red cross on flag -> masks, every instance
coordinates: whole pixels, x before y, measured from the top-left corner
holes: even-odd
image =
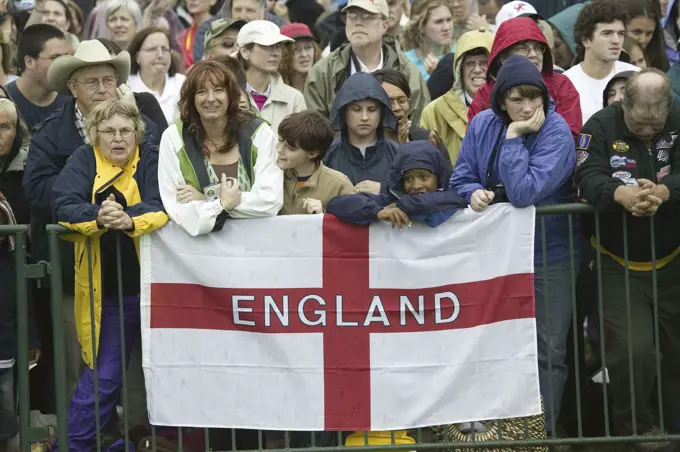
[[[329,215],[305,215],[228,221],[222,231],[192,238],[173,222],[142,240],[142,321],[143,355],[150,419],[153,425],[280,430],[394,430],[458,422],[534,415],[540,412],[533,282],[534,208],[517,209],[505,204],[490,207],[483,215],[465,209],[437,229],[418,224],[401,232],[381,222],[365,228],[346,224]]]

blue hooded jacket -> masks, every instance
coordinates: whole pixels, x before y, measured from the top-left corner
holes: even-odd
[[[450,174],[446,163],[439,150],[428,141],[423,140],[410,142],[400,145],[398,154],[390,167],[385,183],[381,187],[381,195],[375,195],[362,193],[335,197],[329,201],[327,212],[335,215],[345,222],[363,225],[376,221],[378,212],[387,205],[395,203],[397,207],[404,211],[411,220],[425,223],[431,227],[435,227],[447,221],[458,209],[466,206],[465,200],[452,191],[447,191],[447,186]],[[404,191],[403,174],[410,169],[427,169],[437,176],[438,186],[438,191],[414,195],[407,195]]]
[[[329,149],[324,161],[327,166],[346,175],[354,185],[366,180],[378,182],[382,184],[386,178],[388,170],[397,152],[398,143],[385,138],[384,133],[385,127],[397,131],[397,120],[392,111],[389,97],[378,81],[371,75],[367,73],[355,73],[346,80],[335,97],[331,111],[330,119],[334,130],[342,132],[339,140],[335,140]],[[348,133],[345,121],[345,110],[350,103],[373,98],[381,106],[382,116],[377,131],[377,139],[375,145],[366,148],[364,157],[359,149],[349,143]]]
[[[573,186],[571,178],[576,162],[575,142],[567,123],[555,110],[540,72],[528,59],[516,54],[506,61],[500,69],[491,97],[492,109],[486,110],[474,117],[467,130],[451,180],[451,187],[469,203],[472,194],[479,189],[487,189],[498,184],[502,184],[512,205],[520,208],[569,202],[573,201]],[[518,85],[531,85],[539,87],[543,93],[546,119],[538,132],[510,139],[505,138],[510,119],[500,106],[507,92]],[[546,232],[546,245],[548,261],[553,262],[569,257],[568,219],[566,215],[552,215],[544,217]],[[535,263],[542,263],[541,219],[537,218],[535,249]],[[492,180],[487,180],[487,171],[493,150],[497,143],[499,148],[492,172]]]

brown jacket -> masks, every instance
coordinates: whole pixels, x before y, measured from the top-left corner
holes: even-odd
[[[294,170],[284,170],[284,203],[279,215],[305,214],[306,212],[303,208],[303,203],[306,198],[310,198],[320,200],[325,210],[329,201],[336,196],[356,193],[355,189],[348,177],[338,171],[331,169],[320,163],[318,168],[307,181],[305,181],[301,188],[297,188],[297,176]]]

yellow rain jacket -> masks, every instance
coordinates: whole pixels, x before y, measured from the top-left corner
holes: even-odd
[[[420,126],[426,129],[436,131],[441,138],[449,153],[454,168],[468,123],[467,106],[465,102],[465,94],[462,81],[462,64],[465,53],[478,48],[483,48],[490,52],[494,35],[488,31],[481,29],[464,33],[457,42],[456,53],[454,59],[454,85],[446,94],[428,104],[423,111]]]
[[[100,237],[109,231],[99,228],[96,222],[101,203],[112,193],[132,220],[135,228],[124,233],[133,240],[139,260],[139,237],[163,226],[168,220],[160,198],[157,179],[158,151],[154,144],[142,144],[142,149],[137,147],[131,160],[122,168],[106,160],[96,147],[85,145],[75,151],[53,185],[54,210],[60,224],[80,234],[66,237],[75,242],[75,322],[83,359],[90,368],[94,364],[90,304],[90,283],[88,250],[87,243],[91,240],[91,256],[95,329],[95,345],[98,350],[102,305],[102,274],[101,263],[103,259],[116,261],[116,256],[101,256]],[[121,266],[124,279],[127,267],[137,268],[122,261]]]

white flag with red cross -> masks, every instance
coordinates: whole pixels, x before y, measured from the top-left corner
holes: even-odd
[[[516,209],[507,204],[493,206],[481,215],[466,209],[436,229],[415,223],[402,232],[381,221],[366,228],[347,224],[330,215],[301,215],[252,220],[229,220],[221,231],[193,238],[172,222],[141,240],[143,362],[151,423],[155,425],[278,430],[394,430],[459,422],[526,416],[540,413],[533,282],[534,208]]]

